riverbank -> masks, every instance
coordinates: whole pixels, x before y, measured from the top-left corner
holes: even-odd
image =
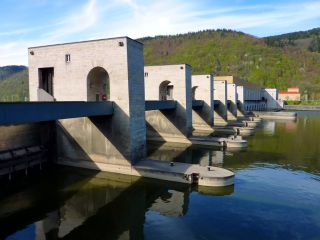
[[[316,106],[300,105],[285,105],[284,108],[284,110],[297,111],[320,111],[320,105]]]

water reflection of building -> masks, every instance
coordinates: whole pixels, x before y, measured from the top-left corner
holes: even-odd
[[[205,155],[200,158],[199,163],[202,166],[222,166],[224,161],[225,153],[224,151],[218,151],[208,150],[205,154]]]
[[[297,122],[295,121],[289,121],[285,123],[285,128],[287,132],[295,132],[297,129]]]
[[[189,203],[189,197],[191,190],[190,185],[178,184],[171,185],[166,182],[162,183],[144,182],[145,181],[128,186],[127,188],[112,187],[109,184],[108,187],[98,186],[85,186],[67,200],[55,211],[46,214],[46,218],[35,223],[37,240],[70,239],[143,239],[145,214],[148,211],[155,211],[166,217],[181,217],[187,214]],[[208,194],[219,195],[232,194],[228,187],[227,191],[220,187],[216,192]]]
[[[263,133],[269,135],[274,135],[275,133],[276,122],[274,121],[264,121],[262,125]]]
[[[189,195],[188,193],[171,190],[170,190],[166,192],[164,192],[159,196],[152,205],[150,209],[148,210],[159,212],[161,215],[173,217],[178,217],[183,216],[186,214],[188,207],[188,203]]]

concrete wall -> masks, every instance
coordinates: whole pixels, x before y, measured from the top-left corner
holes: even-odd
[[[227,99],[229,103],[228,110],[228,120],[236,120],[237,118],[237,88],[236,84],[228,83],[227,86]]]
[[[116,38],[48,46],[29,48],[29,88],[31,101],[37,101],[37,92],[39,83],[38,68],[54,67],[53,96],[58,101],[87,101],[90,88],[88,81],[88,75],[91,70],[97,67],[103,68],[107,72],[110,83],[110,100],[114,102],[114,113],[113,117],[83,118],[63,120],[58,123],[58,144],[60,160],[64,158],[77,160],[82,159],[106,163],[113,163],[129,165],[146,156],[146,134],[144,110],[145,106],[144,98],[143,53],[143,45],[129,38]],[[70,62],[65,61],[65,54],[70,54],[71,58]]]
[[[266,107],[267,109],[266,102],[262,99],[263,95],[263,89],[260,85],[251,83],[245,80],[232,76],[215,76],[214,79],[217,80],[223,80],[227,81],[228,84],[235,84],[238,86],[242,86],[243,89],[239,90],[243,96],[243,102],[240,101],[240,104],[242,111],[238,111],[239,117],[241,117],[244,111],[261,110],[259,111],[266,110]],[[227,115],[231,118],[232,114]],[[242,107],[241,105],[242,102]],[[231,120],[233,119],[228,119]]]
[[[50,159],[54,157],[54,152],[49,148],[54,147],[54,143],[53,139],[55,138],[54,126],[54,122],[40,122],[42,123],[30,124],[15,125],[5,126],[0,126],[0,152],[4,152],[16,149],[28,147],[33,146],[42,146],[51,152],[49,152]]]
[[[282,109],[283,107],[283,103],[282,101],[278,99],[278,90],[274,88],[275,89],[263,89],[263,98],[267,100],[266,110]]]
[[[191,66],[184,64],[178,65],[150,66],[145,67],[145,92],[146,100],[159,100],[159,86],[164,81],[169,81],[171,86],[173,84],[173,100],[177,100],[177,108],[174,110],[166,110],[162,111],[158,110],[150,111],[146,112],[147,130],[147,136],[150,138],[155,138],[170,141],[177,138],[184,139],[192,134],[192,107],[191,84]]]
[[[244,87],[242,86],[238,86],[236,87],[237,95],[237,116],[239,117],[243,117],[245,115],[244,102]]]
[[[213,77],[210,75],[193,75],[192,78],[192,88],[195,88],[194,100],[203,100],[204,104],[202,108],[197,109],[193,109],[192,114],[192,122],[193,128],[198,129],[207,128],[211,129],[211,125],[212,127],[214,123],[214,106],[213,81]]]
[[[223,80],[215,80],[214,83],[214,100],[219,102],[219,106],[215,108],[214,120],[215,124],[225,124],[227,120],[227,81]]]
[[[266,108],[266,102],[261,98],[263,97],[261,88],[258,88],[244,87],[244,91],[245,109],[247,111],[256,111],[265,110]]]

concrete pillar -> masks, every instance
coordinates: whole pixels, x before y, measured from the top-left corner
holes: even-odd
[[[244,117],[245,115],[244,97],[244,87],[242,86],[238,86],[236,87],[237,95],[237,116],[240,117]]]
[[[226,124],[227,120],[227,81],[221,80],[215,80],[214,83],[214,98],[215,106],[214,108],[215,112],[214,117],[214,121],[215,125],[217,125]]]
[[[227,91],[228,109],[228,120],[237,120],[237,88],[236,84],[227,84]]]
[[[149,139],[168,141],[188,141],[187,139],[192,133],[192,104],[191,81],[191,66],[184,64],[178,65],[149,66],[145,67],[145,90],[146,100],[165,100],[160,95],[161,88],[165,85],[170,86],[171,95],[169,100],[174,99],[177,103],[177,107],[173,110],[155,110],[146,112],[147,130],[147,135]]]
[[[89,41],[39,47],[29,48],[29,87],[31,100],[37,101],[37,91],[39,84],[39,72],[41,68],[52,68],[54,72],[53,85],[53,97],[58,101],[92,101],[92,95],[97,95],[97,100],[101,100],[99,94],[92,84],[101,80],[100,78],[91,79],[90,72],[95,71],[95,76],[100,76],[104,72],[104,80],[110,85],[108,98],[114,102],[114,115],[109,117],[81,118],[57,121],[58,129],[58,155],[60,163],[64,163],[66,159],[71,160],[77,165],[81,166],[81,160],[102,164],[110,164],[131,165],[146,156],[146,140],[144,86],[144,73],[143,44],[126,37],[118,38]],[[71,61],[65,61],[68,54]],[[107,88],[106,84],[100,84],[103,88]],[[88,162],[83,164],[87,166]]]
[[[194,95],[194,100],[202,100],[204,103],[203,107],[198,109],[193,109],[192,112],[192,124],[194,129],[200,129],[207,128],[211,129],[214,123],[214,107],[213,84],[213,77],[210,75],[193,75],[192,78],[192,87]]]

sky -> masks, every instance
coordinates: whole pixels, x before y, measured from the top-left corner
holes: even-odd
[[[17,0],[0,0],[0,66],[11,65],[28,65],[27,47],[67,42],[124,36],[135,38],[149,36],[175,34],[202,30],[223,28],[237,30],[259,37],[274,35],[320,27],[320,0],[302,0],[298,1],[286,0],[267,0],[263,1],[251,0],[163,0],[156,1],[143,0]]]

